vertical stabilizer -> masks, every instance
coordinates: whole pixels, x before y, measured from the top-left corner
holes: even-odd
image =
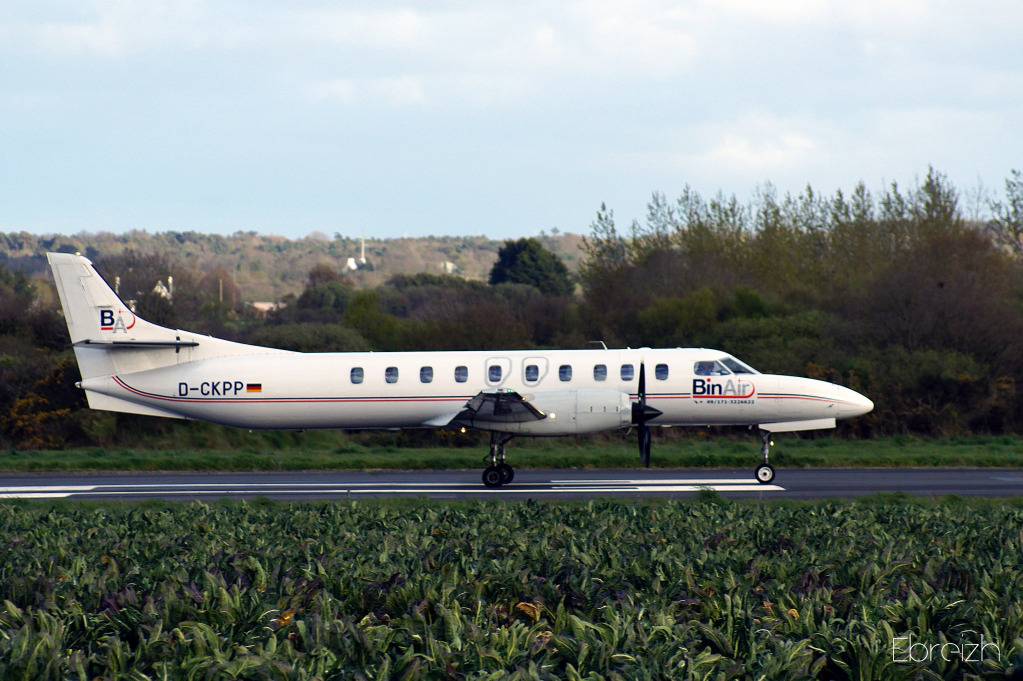
[[[100,276],[88,259],[76,254],[48,253],[47,257],[53,273],[72,342],[76,344],[87,342],[94,343],[136,341],[174,341],[177,335],[176,331],[152,324],[136,316]]]
[[[280,353],[285,351],[256,347],[160,326],[141,319],[126,305],[99,274],[88,259],[77,254],[47,253],[83,382],[89,379],[131,374],[199,360],[232,355]],[[105,395],[85,387],[90,408],[162,416],[177,416],[160,408],[134,402],[121,395]]]
[[[180,332],[152,324],[140,318],[124,303],[99,274],[88,259],[77,254],[47,253],[82,378],[86,379],[154,368],[180,362],[183,358],[174,349],[168,350],[157,345],[178,343],[181,336]],[[95,395],[87,391],[91,407],[100,408],[93,405]],[[134,349],[129,349],[132,343],[139,343]]]

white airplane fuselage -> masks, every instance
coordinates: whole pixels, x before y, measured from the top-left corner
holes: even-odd
[[[870,411],[870,401],[848,388],[817,380],[788,376],[751,373],[706,376],[695,374],[696,363],[727,357],[725,352],[705,349],[647,349],[361,353],[306,354],[277,351],[191,360],[192,348],[180,348],[174,364],[153,369],[86,379],[81,384],[84,389],[182,417],[247,428],[414,428],[443,426],[458,413],[466,402],[481,392],[515,391],[549,417],[523,424],[502,424],[499,430],[538,435],[569,435],[629,427],[631,404],[637,397],[638,368],[645,363],[648,403],[663,413],[650,422],[654,426],[752,425],[848,418]],[[353,383],[353,369],[362,382]]]
[[[79,384],[93,409],[205,421],[252,429],[343,429],[470,428],[491,432],[491,464],[483,472],[483,483],[491,487],[510,483],[515,473],[505,460],[505,443],[514,435],[559,436],[636,428],[642,461],[650,463],[650,427],[726,425],[756,426],[762,433],[764,462],[755,473],[760,483],[769,483],[775,475],[767,461],[771,433],[834,428],[837,420],[867,413],[874,407],[870,400],[849,388],[813,379],[759,373],[723,351],[702,348],[350,353],[300,353],[253,346],[155,325],[137,317],[96,272],[89,260],[78,255],[50,253],[49,258],[82,378]]]

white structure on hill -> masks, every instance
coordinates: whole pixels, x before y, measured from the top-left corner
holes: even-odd
[[[347,258],[345,269],[355,271],[364,267],[367,265],[367,260],[365,254],[365,237],[361,238],[360,255],[358,259],[351,257]]]

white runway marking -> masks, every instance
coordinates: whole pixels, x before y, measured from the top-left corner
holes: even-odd
[[[100,497],[179,496],[251,496],[263,494],[288,495],[363,495],[380,494],[413,495],[456,494],[464,495],[523,494],[648,493],[690,493],[705,490],[720,492],[779,492],[785,489],[777,485],[765,485],[749,479],[688,479],[610,480],[556,480],[518,483],[499,488],[486,488],[477,483],[414,483],[394,482],[348,483],[159,483],[76,485],[33,485],[0,487],[0,499],[46,499],[79,496]]]
[[[29,492],[18,492],[14,493],[0,493],[0,499],[36,499],[59,498],[65,498],[71,496],[71,492],[59,493]]]
[[[723,478],[704,479],[700,478],[674,479],[662,479],[557,479],[551,480],[549,484],[594,485],[610,484],[633,485],[657,484],[686,485],[729,485],[750,483],[761,484],[754,478],[745,479]]]
[[[0,494],[15,493],[13,494],[28,492],[85,492],[94,490],[98,486],[92,485],[69,485],[67,486],[24,486],[0,487]]]

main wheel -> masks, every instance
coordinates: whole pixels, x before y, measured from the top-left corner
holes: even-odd
[[[755,474],[757,481],[763,484],[768,484],[772,482],[775,476],[775,472],[772,466],[768,464],[762,464],[756,468]]]
[[[514,470],[512,466],[506,463],[500,463],[497,467],[501,476],[501,485],[505,485],[511,483],[514,478]]]
[[[482,472],[482,481],[485,486],[491,488],[500,487],[503,483],[503,476],[499,467],[497,466],[489,466]]]

